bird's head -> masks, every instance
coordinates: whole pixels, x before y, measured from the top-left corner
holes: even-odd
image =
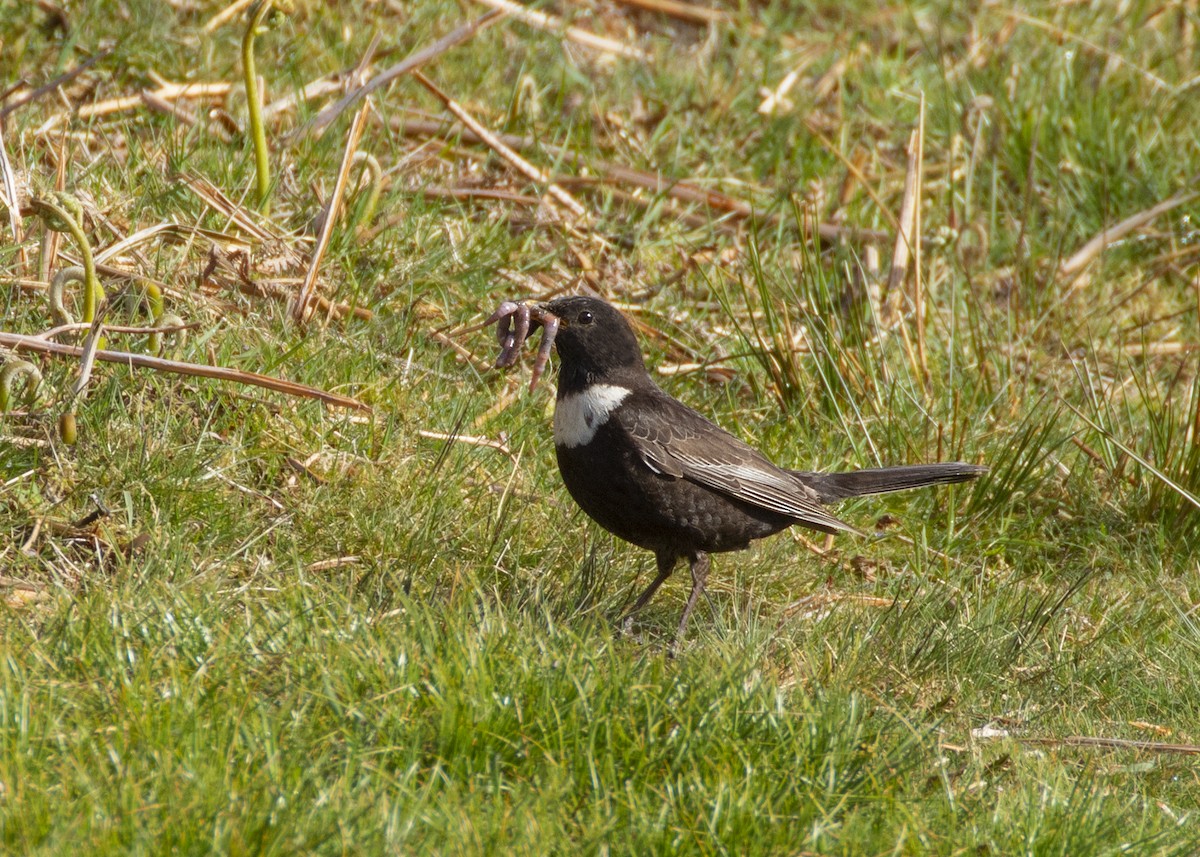
[[[644,364],[639,344],[630,323],[618,310],[601,299],[585,296],[559,297],[540,307],[560,320],[560,325],[554,340],[560,359],[560,388],[580,387],[599,381],[608,381],[623,375],[645,373]]]

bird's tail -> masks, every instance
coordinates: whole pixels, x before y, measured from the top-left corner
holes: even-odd
[[[987,472],[988,467],[959,462],[866,469],[848,472],[822,473],[803,471],[788,471],[804,484],[815,491],[823,503],[832,503],[851,497],[900,491],[932,485],[963,482],[976,478]]]

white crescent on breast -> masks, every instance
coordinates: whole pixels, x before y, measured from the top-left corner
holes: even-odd
[[[570,394],[557,400],[554,417],[554,437],[556,445],[572,448],[585,445],[591,441],[600,427],[608,421],[612,413],[631,392],[628,388],[614,385],[594,384],[579,392]]]

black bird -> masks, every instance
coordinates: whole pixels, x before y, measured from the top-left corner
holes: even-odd
[[[682,641],[690,615],[705,588],[710,553],[744,549],[753,541],[797,524],[826,533],[860,531],[828,513],[822,506],[845,498],[969,480],[986,472],[986,467],[957,462],[827,473],[786,470],[660,389],[647,373],[637,338],[623,314],[601,299],[581,296],[558,298],[536,309],[560,320],[554,343],[560,358],[554,426],[557,459],[566,487],[579,506],[597,523],[620,538],[655,553],[658,574],[633,605],[629,617],[645,606],[683,557],[690,562],[692,588],[676,633]]]

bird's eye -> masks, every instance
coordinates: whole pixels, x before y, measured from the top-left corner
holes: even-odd
[[[594,317],[592,312],[584,310],[578,317],[578,322],[581,324],[589,324],[593,322]]]

